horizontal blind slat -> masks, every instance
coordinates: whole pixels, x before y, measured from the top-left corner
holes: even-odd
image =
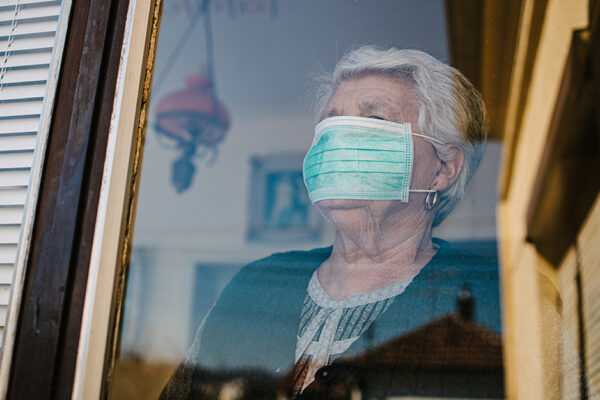
[[[13,117],[27,115],[38,115],[42,112],[43,100],[37,100],[35,101],[31,101],[16,103],[0,103],[0,120],[3,117]]]
[[[46,84],[28,84],[30,85],[18,86],[5,86],[0,92],[0,101],[13,100],[24,98],[34,98],[43,97],[45,93],[46,88]]]
[[[33,150],[35,146],[36,136],[32,135],[19,135],[17,136],[0,136],[0,150],[6,151],[11,150]],[[2,121],[2,125],[5,121]]]
[[[1,326],[5,326],[7,311],[8,313],[8,307],[3,305],[0,305],[0,324]]]
[[[57,27],[57,22],[50,20],[34,23],[25,23],[17,24],[13,29],[11,25],[0,26],[0,37],[7,36],[11,34],[16,36],[25,34],[43,32],[55,32]]]
[[[8,305],[9,298],[10,294],[11,285],[9,284],[3,284],[5,285],[0,284],[0,306],[4,305],[4,306]]]
[[[8,245],[4,244],[0,244],[0,264],[14,264],[16,257],[17,245],[11,244]],[[2,277],[0,274],[0,282],[2,281]],[[11,273],[10,280],[12,280],[12,271]]]
[[[24,7],[20,8],[17,14],[16,19],[18,24],[27,23],[27,20],[36,18],[45,17],[58,17],[60,10],[60,5],[42,5],[38,7]],[[0,12],[0,21],[12,21],[15,15],[14,8],[2,8]]]
[[[14,261],[10,263],[0,263],[0,284],[11,284],[13,278],[14,266]],[[2,251],[1,247],[0,249],[0,253]],[[16,252],[15,255],[16,257]]]
[[[20,68],[27,67],[37,65],[44,65],[47,69],[51,60],[52,52],[40,52],[38,53],[16,54],[12,54],[6,62],[5,67],[8,69],[22,67]]]
[[[21,186],[28,185],[30,172],[29,170],[18,171],[4,170],[0,170],[0,187]]]
[[[14,10],[14,6],[18,4],[21,9],[28,7],[39,7],[49,5],[59,5],[61,0],[5,0],[1,3],[3,7],[12,7]]]
[[[4,78],[2,81],[3,84],[9,83],[22,82],[28,82],[48,79],[49,70],[47,66],[39,68],[26,69],[8,70],[6,72]]]
[[[31,150],[26,152],[10,153],[3,153],[0,149],[0,168],[20,168],[24,167],[31,168],[33,163],[33,151]]]
[[[22,223],[23,215],[24,211],[24,207],[19,205],[20,206],[3,207],[0,203],[0,224],[13,224],[18,223],[18,224]]]
[[[0,197],[2,206],[23,206],[25,202],[27,190],[27,186],[4,186],[0,185]]]
[[[54,35],[48,36],[32,38],[15,38],[9,48],[9,42],[5,40],[0,41],[0,53],[3,53],[7,51],[16,52],[26,50],[34,50],[48,48],[52,48],[54,41]]]
[[[19,235],[21,227],[20,224],[14,224],[6,225],[0,224],[0,244],[18,244]]]
[[[0,124],[0,138],[4,136],[16,136],[21,133],[28,132],[37,132],[38,127],[39,123],[39,118],[21,118],[17,119],[5,120]],[[4,148],[0,142],[0,149],[9,150]],[[35,137],[35,133],[34,135],[29,135]]]

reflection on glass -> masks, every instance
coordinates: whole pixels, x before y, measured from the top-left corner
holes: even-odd
[[[455,398],[504,398],[495,224],[495,189],[500,146],[490,141],[484,157],[486,117],[481,97],[460,73],[436,59],[447,59],[443,1],[380,1],[375,8],[370,1],[273,1],[215,2],[210,5],[214,51],[214,81],[230,124],[211,164],[187,156],[186,168],[195,172],[171,188],[173,162],[187,154],[185,148],[161,146],[153,124],[149,125],[120,344],[111,397],[115,398],[177,398],[258,399],[314,398],[359,399],[404,397]],[[206,62],[203,44],[205,10],[193,1],[165,1],[152,106],[185,87],[184,77],[198,72]],[[319,80],[312,100],[307,101],[319,70],[328,70],[327,79]],[[422,51],[379,50],[357,44],[374,43],[381,49],[419,47]]]

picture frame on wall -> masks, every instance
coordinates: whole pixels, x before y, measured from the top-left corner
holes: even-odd
[[[279,243],[294,243],[316,241],[321,240],[323,227],[323,219],[311,202],[305,187],[302,174],[303,152],[279,152],[258,156],[253,156],[250,160],[250,178],[247,241],[252,242]]]

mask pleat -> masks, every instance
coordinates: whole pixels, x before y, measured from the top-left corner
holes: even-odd
[[[407,202],[411,176],[413,156],[412,138],[410,132],[410,124],[396,124],[388,123],[386,128],[367,118],[351,117],[335,117],[335,123],[320,124],[316,133],[314,142],[306,156],[303,167],[304,179],[312,201],[314,202],[325,199],[395,199]]]

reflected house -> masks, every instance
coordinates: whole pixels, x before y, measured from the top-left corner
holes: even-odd
[[[255,399],[268,400],[282,399],[281,394],[277,393],[278,381],[275,376],[258,371],[251,370],[233,371],[208,371],[204,370],[199,374],[202,378],[195,381],[193,389],[196,398],[203,399],[236,400],[251,400]]]
[[[487,327],[473,320],[473,298],[460,296],[466,292],[462,291],[457,302],[459,310],[431,320],[425,324],[356,356],[341,359],[317,372],[315,381],[303,391],[301,399],[323,399],[354,400],[381,399],[505,399],[502,348],[502,342],[499,334]],[[240,371],[203,371],[194,393],[201,394],[210,399],[291,399],[294,371],[290,371],[280,380],[276,377],[259,371],[244,370]]]
[[[407,399],[411,398],[426,399],[458,398],[463,399],[504,399],[503,378],[502,345],[500,334],[472,320],[472,302],[459,300],[459,312],[439,317],[403,335],[359,355],[341,360],[333,365],[320,370],[314,383],[303,392],[307,398],[323,399],[323,392],[338,394],[331,398],[348,399]]]
[[[495,399],[504,398],[501,339],[499,335],[485,327],[456,314],[449,314],[425,325],[407,334],[386,343],[357,357],[342,361],[336,366],[342,371],[351,371],[356,378],[357,388],[364,399],[409,396],[417,396],[421,398],[446,398]]]

